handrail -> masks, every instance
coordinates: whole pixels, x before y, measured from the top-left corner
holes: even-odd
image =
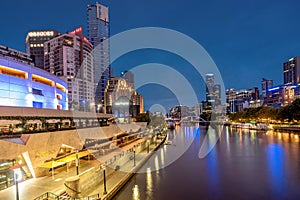
[[[35,200],[45,200],[45,198],[49,199],[47,198],[51,197],[55,199],[61,199],[62,196],[61,195],[57,195],[53,193],[49,192],[47,192],[34,199]],[[69,197],[73,200],[81,200],[92,199],[97,198],[97,200],[100,200],[100,195],[99,193],[97,194],[86,197],[75,198]]]

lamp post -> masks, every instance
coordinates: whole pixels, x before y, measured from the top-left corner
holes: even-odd
[[[135,154],[135,150],[136,150],[134,145],[133,149],[134,157],[134,166],[136,166]]]
[[[76,148],[76,162],[75,160],[76,164],[76,175],[79,175],[79,162],[78,155],[78,151]]]
[[[19,194],[18,181],[18,172],[17,174],[16,170],[14,170],[15,179],[16,191],[16,200],[19,200]]]
[[[54,162],[54,158],[53,157],[51,158],[52,162],[51,160],[52,170],[52,179],[54,179],[54,165],[53,167]]]
[[[14,180],[16,187],[16,200],[19,200],[19,194],[18,181],[18,177],[19,179],[18,175],[18,171],[16,170],[20,169],[16,167],[18,166],[15,166],[16,161],[14,158],[13,163],[13,168],[14,176]]]
[[[149,141],[147,139],[147,153],[149,153]]]
[[[107,194],[106,185],[106,169],[104,165],[103,170],[103,180],[104,190],[103,194],[106,195]]]

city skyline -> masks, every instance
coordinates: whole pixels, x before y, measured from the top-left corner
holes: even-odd
[[[142,2],[137,1],[123,2],[112,2],[107,0],[98,2],[109,7],[110,11],[111,36],[128,29],[146,26],[155,26],[173,29],[188,35],[201,44],[209,53],[221,72],[226,88],[245,88],[260,87],[262,77],[274,80],[274,86],[283,83],[283,77],[282,73],[283,65],[288,59],[299,55],[300,50],[296,45],[300,39],[297,34],[298,27],[292,25],[296,23],[297,17],[294,11],[299,3],[295,1],[284,2],[274,1],[271,5],[266,1],[243,2],[235,1],[202,3],[194,1],[188,1],[183,4],[177,0],[171,4],[166,1]],[[20,50],[25,51],[25,38],[28,31],[42,29],[54,29],[63,33],[81,25],[86,29],[86,4],[94,4],[96,1],[85,1],[70,5],[70,1],[60,2],[60,7],[56,9],[55,2],[43,4],[39,2],[32,1],[19,3],[16,12],[20,9],[34,11],[22,16],[8,13],[9,9],[13,4],[9,2],[2,2],[4,10],[1,17],[9,19],[1,22],[2,27],[7,27],[2,32],[1,44]],[[169,65],[190,77],[190,81],[194,84],[201,100],[205,98],[204,79],[201,84],[197,82],[199,77],[193,77],[191,71],[182,72],[181,70],[190,66],[187,62],[165,52],[148,50],[141,52],[134,52],[112,64],[115,74],[146,62],[157,62]],[[170,93],[165,99],[172,98]],[[41,20],[35,16],[42,15]],[[146,12],[150,7],[152,12]],[[287,9],[290,12],[282,12]],[[290,29],[286,27],[294,27]],[[145,91],[150,91],[144,88]]]

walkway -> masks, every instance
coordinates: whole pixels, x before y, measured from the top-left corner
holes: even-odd
[[[74,165],[71,167],[69,167],[68,172],[66,166],[60,168],[55,171],[54,177],[53,179],[50,172],[48,176],[40,178],[33,178],[20,183],[19,184],[19,194],[20,200],[30,200],[35,198],[47,192],[51,192],[55,194],[60,194],[65,191],[64,182],[66,178],[76,175],[76,168]],[[132,170],[134,166],[134,159],[121,165],[121,170],[114,172],[107,177],[107,192],[110,192],[114,187],[121,179],[125,177],[126,173]],[[83,172],[93,167],[98,167],[100,163],[98,160],[90,160],[91,161],[84,160],[80,160],[79,173]],[[4,190],[0,191],[0,199],[4,199],[7,200],[16,198],[16,188],[17,187],[13,186]],[[120,154],[121,150],[117,148],[117,150],[110,153],[106,155],[101,157],[99,160],[103,161],[108,160],[112,158],[116,155]],[[136,154],[136,166],[148,155],[147,148],[144,151]],[[99,185],[88,195],[100,194],[102,199],[104,189],[103,182]],[[149,147],[150,152],[158,145],[152,144]]]

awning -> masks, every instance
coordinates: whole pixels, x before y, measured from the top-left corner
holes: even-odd
[[[50,168],[54,167],[54,168],[62,165],[69,162],[76,160],[76,153],[74,153],[72,154],[67,156],[63,158],[53,161],[49,161],[45,163],[44,163],[38,167],[45,168]],[[78,158],[81,158],[86,156],[90,154],[90,153],[87,149],[86,151],[78,152]],[[53,167],[52,165],[53,163]]]
[[[4,125],[17,124],[21,124],[23,123],[19,120],[0,120],[0,125]]]
[[[49,119],[45,121],[48,123],[57,123],[61,121],[57,119],[56,119]]]
[[[28,124],[40,124],[43,123],[39,120],[29,120],[25,123]]]
[[[75,153],[73,154],[72,154],[63,158],[57,160],[58,162],[62,162],[66,163],[76,160],[76,153]],[[81,151],[83,152],[78,152],[78,158],[81,158],[86,156],[90,154],[90,152],[88,151]]]
[[[65,164],[64,162],[50,161],[48,162],[47,162],[39,166],[39,167],[44,168],[48,168],[49,169],[57,167],[62,165]]]

